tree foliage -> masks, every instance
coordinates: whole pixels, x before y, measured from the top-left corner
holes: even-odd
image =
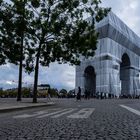
[[[26,9],[27,5],[27,0],[19,0],[21,1],[15,0],[10,0],[12,1],[8,2],[1,1],[0,17],[1,21],[0,31],[0,40],[1,44],[0,45],[2,49],[2,53],[3,63],[4,63],[6,59],[6,63],[7,62],[13,63],[17,65],[19,65],[19,75],[18,92],[17,101],[20,101],[21,99],[22,80],[22,67],[25,66],[27,71],[30,72],[33,70],[33,66],[31,64],[29,68],[29,63],[26,63],[25,58],[28,58],[26,60],[31,62],[34,60],[31,60],[31,54],[29,51],[30,49],[27,42],[28,42],[28,35],[29,35],[27,31],[28,31],[28,23],[30,19],[30,14],[28,13],[28,9]],[[25,64],[23,64],[23,60]]]
[[[88,57],[94,55],[94,52],[96,48],[97,38],[97,34],[95,30],[95,22],[99,22],[103,17],[107,15],[109,9],[105,9],[98,6],[100,2],[100,0],[81,0],[83,1],[75,0],[33,0],[35,1],[31,1],[32,8],[30,9],[32,12],[33,17],[32,18],[31,27],[33,35],[34,42],[33,44],[37,49],[36,48],[36,53],[40,50],[40,63],[45,66],[50,66],[48,65],[52,62],[57,61],[61,63],[65,63],[69,62],[72,64],[79,64],[80,60],[80,56]],[[86,15],[91,16],[90,23],[86,19]],[[41,44],[39,50],[39,44]],[[34,44],[38,44],[38,46],[36,45]]]
[[[24,64],[28,64],[25,62],[30,60],[30,63],[31,61],[31,56],[33,49],[30,53],[31,48],[29,47],[32,47],[28,45],[29,43],[29,37],[28,27],[30,18],[31,18],[27,8],[27,0],[10,0],[10,2],[5,2],[2,0],[0,2],[0,23],[1,21],[0,28],[0,48],[3,55],[7,60],[6,62],[15,63],[13,64],[19,65],[20,61],[21,54],[20,53],[22,45],[23,45],[23,55],[22,60],[25,60],[25,54],[27,58],[23,65],[27,67],[28,66]],[[32,71],[32,69],[31,69],[28,71]],[[22,42],[23,40],[23,44]],[[27,60],[28,58],[29,60]]]

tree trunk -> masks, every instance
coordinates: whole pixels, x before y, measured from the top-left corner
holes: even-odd
[[[39,66],[39,62],[41,47],[41,42],[38,49],[38,51],[36,59],[35,72],[34,78],[34,82],[33,95],[33,103],[37,103],[37,92],[38,80]]]
[[[21,97],[22,83],[22,66],[23,52],[23,37],[22,35],[21,42],[20,55],[20,60],[19,71],[19,75],[18,86],[18,90],[17,101],[21,101]]]
[[[18,88],[18,90],[17,101],[21,101],[21,97],[22,87],[22,65],[23,61],[22,63],[23,59],[23,50],[24,36],[24,29],[21,33],[21,40],[20,53],[20,59],[19,72]],[[23,8],[23,15],[21,15],[22,17],[22,21],[24,24],[25,12],[25,0],[23,0],[23,7],[20,8]]]

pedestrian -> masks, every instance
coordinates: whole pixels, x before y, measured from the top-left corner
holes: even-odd
[[[50,90],[51,90],[49,86],[48,91],[47,97],[50,101],[51,100],[50,95]]]
[[[100,97],[102,101],[103,98],[103,93],[102,91]]]
[[[81,100],[81,89],[82,88],[78,87],[78,91],[77,96],[76,95],[77,100]]]
[[[90,91],[88,89],[87,96],[88,101],[90,98]]]
[[[86,100],[88,96],[88,92],[86,88],[85,93],[85,98]]]

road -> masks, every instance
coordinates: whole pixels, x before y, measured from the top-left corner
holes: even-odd
[[[100,100],[94,99],[77,101],[74,99],[57,99],[55,105],[51,106],[24,110],[11,112],[7,113],[0,113],[0,140],[140,140],[140,100],[124,99],[115,99],[117,100],[112,99]]]

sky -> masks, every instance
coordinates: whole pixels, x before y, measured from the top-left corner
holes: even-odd
[[[75,85],[75,66],[70,66],[67,64],[60,64],[54,63],[47,67],[40,67],[39,74],[39,78],[38,83],[41,84],[49,84],[52,86],[51,87],[60,89],[64,88],[68,90],[73,89],[74,89]],[[111,7],[113,12],[131,29],[139,36],[140,36],[140,0],[102,0],[102,2],[101,6],[106,7]],[[3,89],[12,88],[16,88],[18,83],[18,66],[16,66],[11,64],[8,64],[0,66],[0,88],[5,88]],[[32,73],[29,75],[25,73],[23,73],[23,86],[30,86],[33,84],[34,78],[34,73]]]

